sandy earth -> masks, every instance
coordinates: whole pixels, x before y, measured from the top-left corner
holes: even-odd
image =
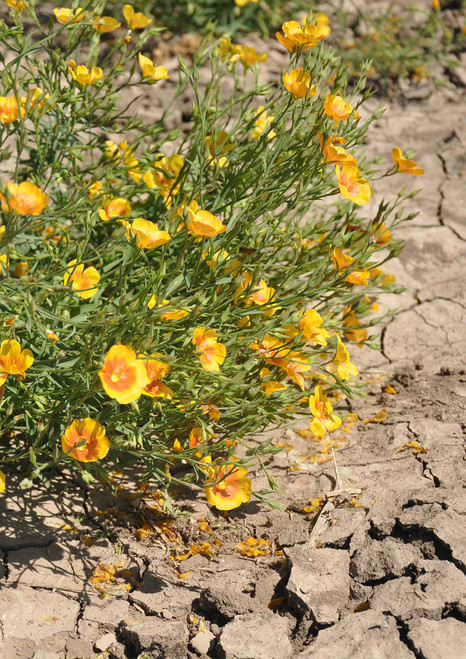
[[[120,659],[137,657],[257,659],[374,657],[378,658],[463,659],[466,655],[465,429],[466,379],[464,328],[466,303],[466,130],[465,107],[466,66],[458,68],[456,82],[436,90],[430,82],[414,92],[424,98],[392,104],[370,133],[368,148],[389,158],[392,146],[411,147],[427,173],[422,180],[405,177],[412,188],[423,186],[423,192],[409,203],[420,215],[396,233],[407,242],[403,253],[389,268],[407,292],[379,302],[399,309],[380,336],[381,352],[352,349],[371,395],[352,401],[349,410],[360,418],[348,434],[337,436],[335,459],[315,464],[311,439],[291,430],[275,433],[275,441],[287,444],[285,450],[269,460],[267,466],[283,491],[282,510],[274,510],[253,501],[226,517],[208,507],[203,497],[179,491],[174,503],[187,514],[172,518],[163,514],[157,492],[121,489],[117,499],[105,492],[87,488],[64,475],[56,479],[55,491],[18,489],[21,476],[9,476],[8,492],[0,501],[3,524],[1,538],[0,656],[9,659],[70,659],[103,656]],[[265,539],[260,556],[248,557],[238,552],[235,545],[252,537]],[[172,558],[187,553],[192,543],[212,556],[198,553],[178,562]],[[282,57],[277,49],[270,56],[269,75],[274,75]],[[377,197],[391,194],[391,179],[376,186]],[[255,489],[266,485],[262,473],[253,474]],[[405,86],[405,97],[413,97],[413,90]],[[388,384],[398,393],[385,393]]]

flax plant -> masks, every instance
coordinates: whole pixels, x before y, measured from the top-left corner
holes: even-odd
[[[153,124],[138,118],[138,107],[148,85],[164,86],[168,74],[144,46],[158,30],[147,16],[126,5],[122,14],[106,16],[103,4],[89,3],[43,19],[26,0],[23,11],[11,8],[9,20],[0,22],[0,37],[8,49],[0,88],[0,197],[2,205],[0,233],[0,306],[1,464],[28,470],[27,484],[35,478],[47,479],[52,467],[68,466],[88,481],[110,477],[111,470],[137,466],[141,478],[151,476],[163,487],[179,482],[205,489],[209,503],[227,511],[248,500],[252,491],[246,468],[278,449],[265,436],[261,443],[249,441],[263,432],[304,416],[317,436],[334,431],[342,419],[325,396],[339,390],[350,396],[356,385],[355,343],[376,347],[369,329],[385,318],[373,315],[375,295],[398,290],[381,266],[401,251],[394,230],[403,219],[401,192],[392,204],[381,200],[362,210],[381,176],[419,171],[399,153],[397,162],[380,172],[365,158],[360,145],[380,111],[365,113],[364,75],[349,98],[339,58],[321,42],[290,49],[288,71],[302,71],[292,79],[311,81],[301,98],[288,90],[281,76],[274,85],[260,85],[258,71],[265,57],[223,39],[203,46],[189,67],[181,58],[172,102]],[[165,119],[181,94],[192,94],[192,121],[187,130],[165,130]],[[208,85],[200,85],[199,68],[210,69]],[[303,28],[304,40],[320,31],[313,29]],[[111,40],[102,39],[102,25],[113,35]]]

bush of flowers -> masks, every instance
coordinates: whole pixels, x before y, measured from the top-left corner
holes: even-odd
[[[120,16],[106,16],[102,2],[57,9],[44,21],[27,0],[6,0],[11,12],[0,28],[5,63],[0,90],[1,177],[0,308],[1,462],[6,473],[14,467],[25,472],[24,486],[62,466],[75,471],[87,482],[110,478],[113,470],[136,466],[141,477],[153,477],[163,488],[178,482],[204,489],[208,503],[227,511],[255,496],[263,500],[267,491],[254,491],[247,469],[277,449],[269,440],[249,441],[263,431],[305,416],[312,434],[321,439],[339,427],[343,419],[334,402],[338,391],[350,396],[358,377],[354,346],[374,344],[369,329],[384,318],[374,316],[376,293],[397,290],[381,266],[401,249],[393,229],[403,220],[401,192],[394,203],[381,202],[364,213],[379,178],[401,171],[415,176],[423,172],[395,146],[392,165],[378,173],[359,148],[376,114],[364,112],[364,76],[350,98],[338,59],[323,43],[330,29],[323,15],[312,16],[303,24],[290,20],[276,36],[289,56],[289,65],[274,85],[261,85],[257,76],[268,55],[223,38],[200,49],[190,68],[180,59],[175,99],[188,88],[194,97],[190,128],[166,131],[163,117],[149,125],[137,117],[138,97],[155,84],[162,95],[168,71],[150,58],[149,39],[158,32],[151,17],[126,4]],[[209,84],[199,85],[200,66],[210,68]],[[134,98],[131,107],[124,104],[128,89]]]

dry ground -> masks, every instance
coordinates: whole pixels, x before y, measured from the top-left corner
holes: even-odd
[[[201,497],[179,492],[176,504],[190,515],[173,519],[162,514],[155,493],[122,489],[117,499],[102,491],[90,490],[64,476],[57,479],[54,492],[37,489],[21,491],[11,475],[8,494],[0,500],[3,524],[1,537],[0,656],[10,659],[56,659],[100,656],[113,658],[138,657],[256,659],[376,657],[380,658],[461,659],[466,657],[465,409],[466,399],[465,319],[466,301],[466,134],[465,101],[466,67],[457,69],[456,87],[448,81],[437,90],[430,82],[422,100],[392,103],[370,133],[369,149],[388,158],[394,144],[415,149],[426,177],[405,182],[414,188],[422,184],[424,191],[410,203],[420,216],[397,232],[407,245],[392,269],[406,293],[380,302],[399,309],[380,336],[381,352],[362,351],[354,356],[369,384],[369,396],[350,403],[360,420],[342,440],[335,459],[315,465],[307,456],[313,452],[310,439],[288,429],[275,439],[288,445],[267,464],[283,491],[282,511],[251,502],[226,518],[210,509]],[[234,547],[251,536],[266,539],[274,551],[254,558],[241,555]],[[211,557],[199,553],[179,562],[171,559],[187,551],[193,541],[198,548],[207,541],[215,551]],[[272,50],[267,75],[275,76],[283,60],[278,50]],[[392,194],[388,182],[376,187],[376,198]],[[260,472],[252,475],[257,490],[264,479]],[[148,98],[146,112],[153,112],[156,99]],[[410,442],[416,442],[425,450],[418,453]],[[397,394],[383,391],[389,383]]]

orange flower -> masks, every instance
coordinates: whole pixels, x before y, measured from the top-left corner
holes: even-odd
[[[152,21],[152,19],[148,18],[141,12],[135,13],[134,9],[132,5],[126,4],[123,8],[122,12],[125,19],[130,29],[142,29],[148,26]]]
[[[326,395],[322,391],[322,387],[318,384],[315,388],[315,394],[309,397],[309,406],[314,417],[309,426],[309,428],[314,435],[320,438],[324,437],[327,431],[331,432],[339,427],[342,423],[342,419],[334,414],[333,413],[333,408]]]
[[[114,18],[110,16],[98,16],[94,21],[93,26],[96,31],[101,34],[108,33],[116,29],[121,26],[121,22]]]
[[[312,367],[307,357],[303,353],[297,352],[289,352],[286,359],[280,360],[280,365],[289,377],[291,379],[304,391],[305,386],[304,379],[302,375],[303,372],[307,372],[312,369]]]
[[[352,311],[350,306],[346,306],[344,310],[344,319],[343,324],[345,328],[344,335],[351,341],[358,343],[362,343],[367,339],[368,333],[367,329],[363,328],[359,328],[360,323],[356,316],[354,311]]]
[[[424,169],[417,167],[417,163],[413,160],[410,160],[403,157],[401,149],[398,147],[394,147],[392,151],[392,156],[398,172],[400,172],[415,176],[424,175]]]
[[[67,8],[57,8],[53,10],[57,20],[60,24],[75,23],[80,22],[85,16],[85,11],[81,8],[77,8],[72,14],[72,10]]]
[[[192,342],[201,354],[199,359],[203,368],[208,371],[219,371],[219,365],[223,364],[226,356],[226,347],[222,344],[217,342],[217,331],[210,329],[206,329],[205,327],[201,327],[194,330]]]
[[[107,221],[112,218],[130,216],[132,209],[131,205],[129,201],[123,198],[114,198],[107,202],[104,208],[99,208],[99,216],[103,221]]]
[[[73,79],[84,86],[88,86],[100,80],[103,76],[103,72],[100,67],[94,66],[89,70],[86,66],[82,65],[76,66],[75,60],[71,60],[66,63],[68,63],[68,67]]]
[[[208,414],[211,419],[218,421],[220,418],[220,412],[217,406],[212,404],[202,404],[201,407],[204,414]]]
[[[10,96],[6,97],[0,96],[0,122],[6,123],[10,123],[18,119],[19,117],[24,118],[25,114],[25,110],[21,104],[26,101],[26,97],[19,97],[19,104],[16,96]]]
[[[175,394],[172,390],[161,381],[170,371],[170,365],[158,360],[157,357],[162,356],[158,353],[154,353],[147,359],[143,360],[149,382],[142,391],[142,394],[152,397],[158,397],[172,399]]]
[[[282,24],[282,29],[284,36],[278,31],[275,36],[280,43],[291,52],[295,51],[299,48],[306,50],[313,48],[316,44],[330,33],[330,28],[323,22],[318,22],[315,24],[308,24],[300,25],[298,21],[290,21]]]
[[[352,105],[344,100],[341,96],[330,94],[327,96],[323,106],[325,113],[331,118],[337,121],[347,120],[353,110]],[[355,119],[359,118],[359,116],[355,111]]]
[[[67,285],[70,281],[72,284],[72,288],[78,297],[85,299],[89,299],[95,295],[98,290],[95,286],[100,280],[100,276],[97,270],[92,266],[85,269],[83,264],[76,265],[77,261],[76,258],[68,263],[68,268],[64,276],[64,284]]]
[[[283,76],[283,81],[287,90],[295,96],[295,98],[305,98],[306,96],[311,97],[315,95],[317,85],[315,84],[310,87],[311,78],[310,74],[301,69],[295,69]]]
[[[132,225],[127,227],[126,232],[126,237],[131,237],[131,233],[136,233],[138,238],[137,247],[148,249],[163,245],[169,242],[171,238],[168,232],[159,230],[156,224],[142,218],[138,218],[133,221]]]
[[[187,226],[188,230],[196,235],[206,237],[212,237],[218,235],[226,230],[226,226],[222,224],[221,220],[206,210],[198,210],[191,218],[191,220]]]
[[[155,66],[151,60],[147,57],[139,53],[138,57],[139,63],[143,73],[144,78],[150,78],[151,82],[156,82],[160,80],[169,78],[166,68],[163,66]]]
[[[208,479],[204,485],[204,489],[208,503],[214,506],[219,510],[231,510],[248,501],[251,495],[251,480],[246,476],[247,469],[230,465],[212,465],[207,467]]]
[[[36,185],[30,182],[25,181],[19,184],[8,182],[7,185],[8,195],[7,199],[2,195],[0,195],[1,206],[4,211],[13,210],[22,215],[31,215],[36,216],[40,215],[48,204],[49,199],[47,195],[40,190]]]
[[[105,428],[98,422],[88,417],[82,420],[74,419],[70,426],[68,426],[62,438],[62,449],[64,453],[74,458],[80,462],[93,462],[105,457],[109,450],[109,441],[105,433]]]
[[[105,358],[104,366],[98,373],[105,391],[110,397],[115,399],[122,404],[127,404],[136,400],[142,393],[144,388],[149,384],[150,380],[146,368],[145,360],[138,360],[134,351],[129,346],[117,344],[111,347]]]
[[[2,342],[0,346],[0,385],[3,385],[8,375],[16,375],[18,379],[24,379],[26,370],[32,365],[34,359],[32,351],[28,349],[21,350],[19,342],[13,339],[7,339]]]
[[[365,179],[360,178],[360,172],[358,167],[353,164],[344,165],[340,170],[340,165],[336,165],[336,172],[337,180],[341,195],[345,198],[350,200],[359,205],[363,205],[369,202],[372,192],[369,182]]]
[[[195,448],[200,444],[211,439],[214,436],[206,431],[203,432],[202,428],[196,425],[191,431],[189,437],[189,448]],[[202,453],[197,454],[202,456]]]

